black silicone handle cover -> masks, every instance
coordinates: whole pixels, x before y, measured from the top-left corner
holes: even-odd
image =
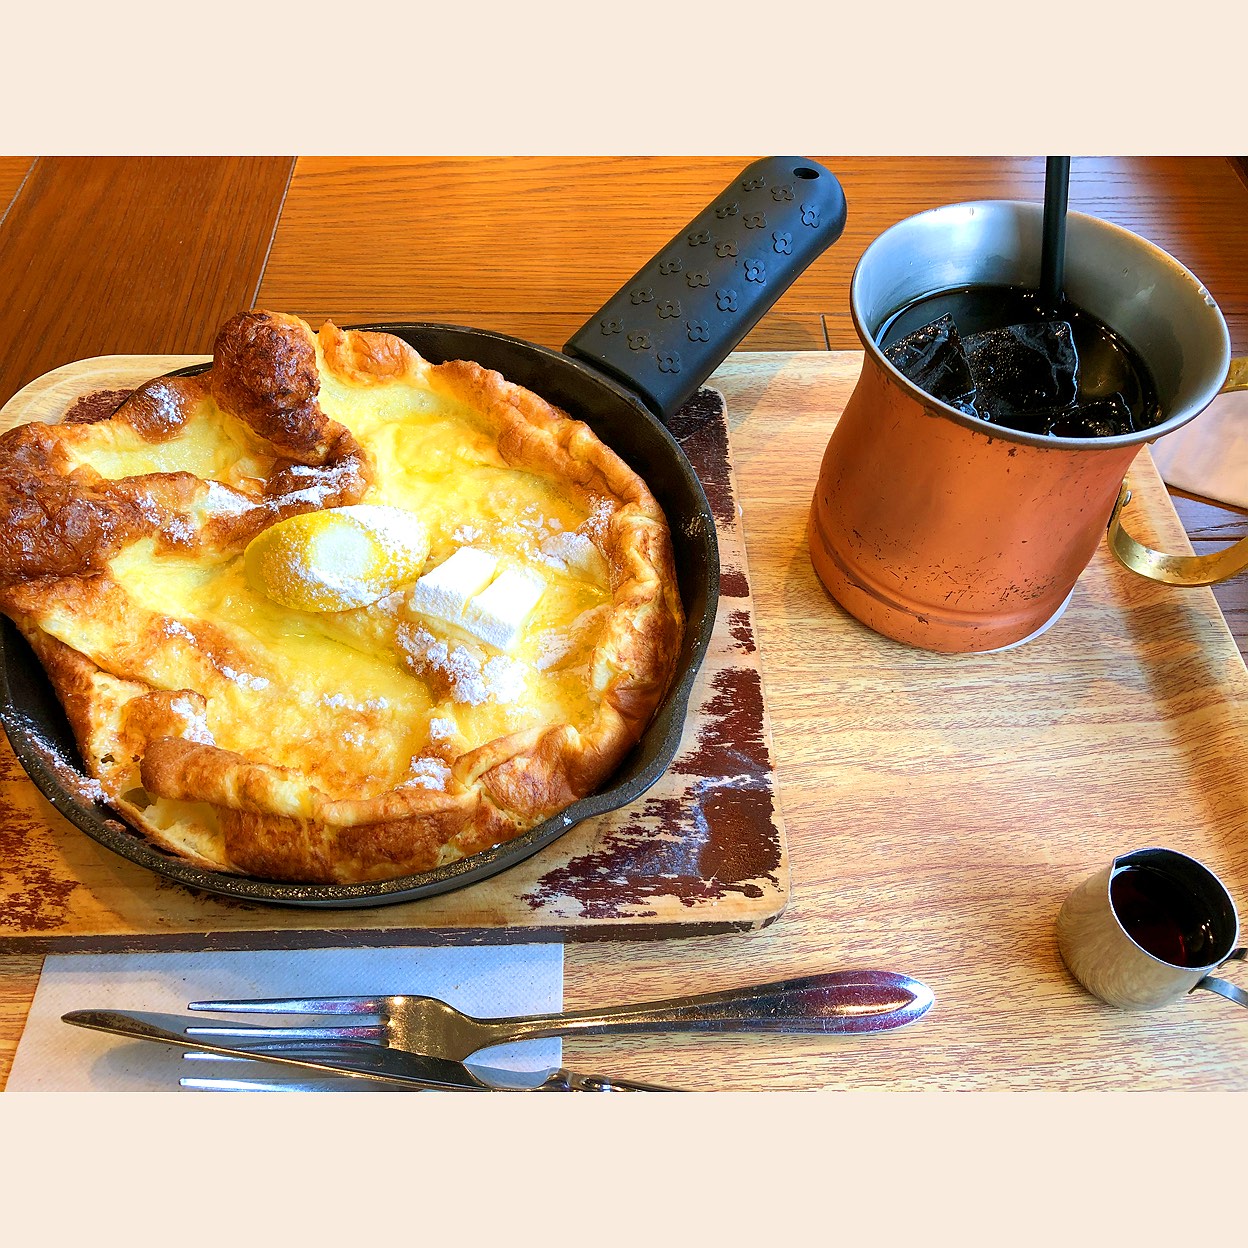
[[[567,343],[563,349],[624,383],[664,420],[673,415],[795,280],[842,233],[846,218],[845,196],[836,178],[824,166],[799,157],[768,157],[752,163],[618,291]]]

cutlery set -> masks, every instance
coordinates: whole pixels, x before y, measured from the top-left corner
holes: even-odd
[[[194,1060],[277,1065],[300,1078],[185,1077],[180,1084],[198,1090],[304,1091],[339,1090],[570,1091],[662,1091],[675,1089],[559,1069],[536,1072],[503,1071],[465,1062],[479,1051],[501,1044],[551,1036],[675,1032],[716,1032],[827,1035],[869,1034],[892,1030],[921,1019],[935,1000],[929,987],[902,973],[869,970],[830,972],[726,990],[608,1008],[522,1017],[474,1018],[435,998],[423,996],[362,996],[190,1002],[193,1012],[361,1020],[342,1023],[295,1023],[267,1026],[102,1010],[78,1010],[61,1016],[66,1023],[125,1037],[180,1047]]]

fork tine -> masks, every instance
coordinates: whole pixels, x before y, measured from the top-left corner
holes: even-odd
[[[185,1026],[184,1031],[187,1036],[208,1036],[265,1040],[315,1040],[358,1039],[378,1041],[384,1038],[386,1033],[384,1026],[378,1025],[343,1026],[308,1026],[272,1027],[237,1025]]]
[[[246,1000],[200,1001],[188,1003],[188,1009],[194,1011],[207,1011],[231,1013],[363,1015],[382,1016],[387,1012],[386,998],[374,996],[340,996],[334,997],[280,998]]]

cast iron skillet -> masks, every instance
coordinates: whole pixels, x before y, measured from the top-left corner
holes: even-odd
[[[347,885],[304,885],[223,874],[182,863],[150,845],[89,796],[90,787],[66,719],[40,664],[7,617],[0,630],[0,718],[20,763],[56,809],[89,836],[133,862],[186,885],[238,899],[307,907],[361,907],[412,900],[456,889],[494,874],[534,854],[580,821],[632,803],[665,772],[678,748],[692,685],[709,643],[718,601],[719,567],[715,525],[702,485],[665,424],[800,273],[840,235],[847,215],[842,190],[832,173],[808,159],[772,157],[752,163],[574,334],[561,354],[511,337],[470,328],[426,323],[391,323],[356,326],[396,334],[433,363],[465,358],[492,369],[584,421],[647,481],[669,519],[687,624],[675,682],[644,734],[607,786],[511,841],[434,870],[391,880]]]

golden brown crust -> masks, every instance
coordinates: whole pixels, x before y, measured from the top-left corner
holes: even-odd
[[[165,547],[188,543],[198,531],[186,525],[188,511],[206,495],[207,483],[189,472],[149,473],[139,477],[106,480],[87,465],[73,466],[72,453],[83,429],[101,422],[95,418],[70,425],[27,424],[0,434],[0,608],[4,607],[2,587],[40,577],[74,578],[100,572],[124,545],[152,535]],[[224,396],[239,391],[247,405],[240,413],[270,450],[273,466],[263,486],[269,509],[214,521],[200,534],[204,545],[223,549],[247,541],[261,528],[291,513],[354,503],[365,493],[372,474],[363,449],[346,429],[325,417],[312,400],[284,410],[276,406],[292,393],[303,393],[292,381],[265,395],[254,381],[259,361],[246,357],[250,385],[222,383],[215,367],[203,378],[157,379],[138,389],[108,420],[129,427],[144,441],[156,445],[176,435],[193,408],[211,391]],[[234,344],[231,360],[245,355],[229,324],[221,337]],[[267,328],[284,327],[285,338],[308,338],[275,317]],[[246,314],[241,317],[256,332],[256,319],[270,314]],[[251,347],[268,339],[253,331]]]
[[[280,880],[344,883],[406,876],[505,841],[601,786],[637,740],[671,682],[684,626],[667,521],[645,482],[581,423],[497,374],[468,361],[431,366],[397,337],[324,327],[316,338],[299,319],[256,311],[235,316],[218,335],[212,370],[198,378],[157,380],[140,389],[110,418],[153,446],[175,436],[197,405],[209,400],[248,426],[269,466],[244,508],[203,518],[208,483],[189,473],[156,473],[107,481],[87,467],[71,468],[72,427],[27,426],[0,439],[0,604],[29,635],[67,709],[84,757],[118,808],[157,843],[201,865]],[[228,640],[203,621],[186,630],[185,646],[198,664],[194,688],[160,691],[132,678],[159,627],[135,617],[133,635],[93,660],[41,631],[38,622],[54,610],[109,619],[135,613],[105,569],[117,551],[140,536],[210,551],[239,550],[260,529],[289,513],[356,502],[371,482],[372,465],[353,435],[320,409],[321,366],[357,387],[406,376],[463,402],[491,430],[501,462],[613,501],[596,542],[610,573],[610,608],[588,670],[598,709],[579,729],[562,722],[504,735],[457,755],[447,749],[449,777],[440,789],[407,784],[380,793],[330,794],[301,771],[219,747],[207,727],[206,706],[223,687],[216,673],[238,665]],[[205,812],[192,832],[163,811],[188,802]]]
[[[184,425],[191,406],[202,395],[202,385],[197,379],[189,378],[155,378],[134,391],[112,414],[112,418],[126,423],[148,442],[159,443],[176,436]]]
[[[328,369],[347,380],[364,384],[418,374],[425,365],[418,353],[407,343],[393,335],[370,331],[344,331],[327,321],[316,336]]]
[[[77,576],[100,568],[126,542],[151,530],[152,521],[133,500],[83,475],[71,474],[59,428],[33,424],[11,429],[0,437],[0,580],[46,576]]]
[[[237,415],[276,448],[298,462],[309,464],[323,463],[330,453],[330,422],[317,403],[320,383],[314,344],[301,332],[295,319],[264,312],[246,312],[232,318],[219,333],[214,346],[214,365],[207,375],[209,389],[220,407]]]

